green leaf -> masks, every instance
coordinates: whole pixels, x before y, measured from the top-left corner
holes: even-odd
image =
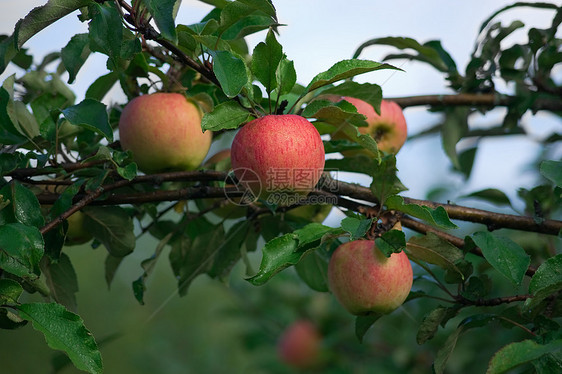
[[[361,114],[357,113],[356,107],[346,101],[341,101],[336,103],[326,100],[315,100],[308,104],[301,115],[307,118],[316,118],[322,122],[328,123],[336,127],[331,130],[331,132],[339,131],[344,133],[348,138],[356,142],[371,153],[379,163],[380,157],[376,141],[369,135],[365,134],[361,134],[358,130],[357,126],[366,126],[365,117]]]
[[[174,232],[169,232],[158,244],[153,255],[146,259],[141,262],[141,266],[144,271],[142,275],[137,279],[133,283],[133,288],[135,297],[141,305],[144,305],[144,299],[143,299],[145,288],[145,282],[148,277],[153,271],[158,259],[166,245],[169,243],[173,236]]]
[[[555,10],[558,8],[556,4],[547,3],[543,2],[516,2],[500,9],[494,13],[487,19],[482,23],[479,32],[482,32],[495,17],[500,14],[510,9],[520,7],[530,7],[542,9],[551,9]]]
[[[104,264],[105,276],[106,283],[109,289],[119,266],[124,258],[122,257],[115,257],[108,253],[105,260]]]
[[[24,18],[19,20],[15,27],[13,35],[3,40],[0,44],[0,74],[4,71],[7,65],[16,55],[23,44],[33,36],[43,29],[67,15],[80,8],[91,4],[91,0],[49,0],[45,5],[35,8],[28,13]]]
[[[276,72],[283,56],[282,46],[276,40],[274,32],[271,29],[266,36],[266,41],[258,44],[254,49],[252,57],[252,63],[251,67],[253,73],[260,82],[264,85],[268,94],[272,92],[277,86]]]
[[[315,76],[308,85],[306,89],[307,93],[319,88],[360,74],[383,69],[387,69],[402,70],[391,65],[367,60],[351,59],[353,60],[345,60],[335,63],[330,69]]]
[[[6,98],[5,114],[3,106],[0,109],[0,117],[5,117],[7,121],[2,126],[2,135],[8,135],[7,141],[11,142],[6,144],[16,144],[11,141],[17,139],[18,134],[26,138],[24,142],[32,139],[40,135],[39,125],[34,116],[30,113],[26,104],[17,99],[17,92],[14,91],[15,87],[15,74],[5,79],[1,87],[8,93],[7,97],[2,91],[2,95]],[[51,81],[46,85],[43,81],[46,77],[37,72],[29,72],[21,78],[23,84],[33,86],[34,82],[33,77],[37,78],[38,75],[42,75],[38,84],[37,90],[49,90],[56,86],[60,80],[52,74]]]
[[[77,309],[76,293],[78,292],[78,282],[77,277],[69,257],[62,252],[57,262],[51,261],[48,263],[42,263],[41,269],[44,276],[45,275],[47,284],[55,301],[65,306],[69,310],[76,313]]]
[[[44,249],[44,243],[41,234],[37,228],[32,226],[27,226],[20,223],[11,223],[0,226],[0,268],[7,272],[11,273],[20,277],[35,279],[40,274],[39,267],[39,263],[43,255]]]
[[[395,195],[389,197],[386,201],[387,208],[401,211],[405,213],[424,220],[443,229],[455,229],[459,227],[452,222],[451,222],[445,210],[441,205],[434,209],[424,205],[411,204],[404,204],[404,200],[401,196]]]
[[[316,250],[308,253],[294,266],[300,278],[312,289],[318,292],[329,292],[327,277],[329,258]]]
[[[444,372],[446,364],[455,347],[459,337],[463,331],[463,327],[458,327],[453,333],[449,335],[443,346],[439,350],[434,361],[433,365],[433,369],[436,374],[441,374]]]
[[[507,195],[503,192],[497,189],[488,188],[483,190],[478,191],[465,195],[461,196],[461,198],[476,198],[484,200],[497,205],[506,205],[511,206],[511,202]]]
[[[16,304],[23,291],[22,287],[17,281],[10,279],[6,278],[2,278],[0,281],[0,304]]]
[[[290,233],[273,239],[266,243],[266,244],[262,250],[263,255],[259,270],[255,275],[246,279],[251,283],[256,286],[265,284],[269,279],[282,270],[299,262],[299,260],[304,256],[304,251],[298,251],[298,239],[295,234]]]
[[[442,47],[439,41],[431,41],[422,45],[412,38],[396,37],[384,37],[369,40],[361,45],[354,54],[355,58],[359,56],[364,48],[374,45],[386,45],[393,46],[399,49],[410,49],[419,53],[417,55],[406,53],[385,56],[385,60],[396,59],[398,58],[402,59],[407,58],[428,63],[441,72],[448,72],[452,73],[456,72],[456,65],[450,56]]]
[[[441,268],[455,272],[464,278],[463,272],[456,266],[456,262],[464,258],[464,253],[458,248],[454,246],[447,241],[433,233],[429,232],[424,236],[417,236],[411,237],[407,244],[407,252],[410,257],[432,264],[439,266]]]
[[[478,327],[482,327],[496,319],[496,315],[484,314],[478,314],[466,318],[460,322],[456,330],[451,334],[449,336],[442,347],[437,353],[433,366],[435,374],[441,374],[444,372],[446,364],[452,353],[461,334],[465,332],[466,330]]]
[[[253,32],[265,29],[275,22],[275,10],[273,6],[269,1],[255,0],[239,0],[230,2],[224,7],[220,13],[220,19],[219,34],[226,39],[233,39],[240,38]]]
[[[371,314],[363,316],[357,316],[355,320],[355,332],[356,336],[360,342],[362,342],[365,334],[370,328],[379,318],[383,316],[383,314]]]
[[[562,253],[546,260],[536,271],[531,280],[529,286],[529,292],[534,295],[543,290],[555,287],[557,288],[562,287]]]
[[[297,78],[295,69],[293,61],[283,58],[280,62],[275,72],[275,75],[277,83],[277,95],[280,96],[290,94],[296,83]]]
[[[145,0],[144,3],[147,7],[163,37],[177,44],[177,36],[175,26],[174,6],[178,0]]]
[[[392,253],[398,253],[402,251],[406,246],[405,234],[400,230],[390,230],[386,232],[381,236],[375,239],[375,243],[377,247],[386,257],[390,257]]]
[[[354,81],[345,81],[338,85],[322,91],[322,94],[345,96],[351,97],[363,100],[375,108],[376,112],[380,113],[380,106],[382,98],[382,90],[380,86],[376,84],[366,83],[358,83]]]
[[[459,107],[454,108],[445,109],[445,117],[442,129],[442,138],[443,148],[456,169],[465,173],[465,175],[469,175],[471,171],[463,170],[460,163],[456,148],[457,143],[465,136],[468,131],[468,120],[469,108]]]
[[[237,0],[237,1],[246,5],[269,16],[273,18],[277,18],[275,7],[273,5],[271,0],[265,0],[267,1],[259,0]]]
[[[268,241],[262,251],[263,255],[259,270],[254,276],[246,279],[251,283],[257,286],[265,284],[269,279],[282,270],[292,265],[296,265],[307,253],[320,245],[321,238],[325,235],[331,233],[339,232],[340,231],[317,223],[311,223],[303,228],[292,233],[286,234]]]
[[[12,123],[17,127],[19,132],[25,136],[30,140],[40,135],[40,131],[39,126],[36,119],[29,111],[27,106],[23,102],[18,100],[13,101],[8,103],[8,113],[12,119]],[[54,85],[58,80],[58,78],[53,77],[51,81]]]
[[[123,208],[115,206],[99,207],[95,207],[91,206],[83,209],[85,225],[96,239],[100,241],[106,248],[111,255],[117,257],[123,257],[134,251],[136,240],[133,229],[133,222],[130,216]]]
[[[383,156],[380,163],[373,162],[373,169],[370,174],[373,178],[370,188],[374,196],[383,204],[389,196],[394,195],[407,189],[397,176],[398,170],[396,166],[396,159],[395,155],[391,154]]]
[[[562,255],[560,254],[546,260],[537,270],[530,281],[529,288],[529,292],[534,296],[531,298],[526,300],[525,305],[525,309],[530,309],[537,305],[546,298],[562,290]]]
[[[560,352],[562,349],[562,340],[556,340],[546,344],[542,345],[530,340],[525,340],[523,341],[509,344],[498,351],[492,358],[487,369],[486,374],[498,374],[505,373],[523,364],[536,360],[545,355],[555,352]]]
[[[336,103],[326,100],[322,100],[314,100],[305,107],[301,115],[306,118],[315,118],[321,121],[337,126],[345,122],[346,122],[356,125],[366,126],[365,120],[365,116],[357,112],[357,110],[353,105],[346,101],[341,101]]]
[[[136,177],[138,172],[136,163],[133,162],[128,164],[124,167],[119,166],[116,170],[121,177],[130,181]]]
[[[481,250],[486,260],[498,271],[516,285],[520,285],[530,263],[530,256],[526,254],[525,250],[509,238],[497,236],[489,232],[480,231],[473,234],[472,238],[474,242]]]
[[[95,100],[87,98],[80,103],[76,105],[63,109],[62,112],[66,119],[72,124],[83,127],[96,132],[102,135],[110,141],[113,141],[113,131],[110,125],[106,108],[104,104]]]
[[[90,7],[92,18],[89,24],[90,49],[95,52],[99,52],[108,56],[112,66],[117,67],[121,58],[121,51],[124,39],[123,24],[119,13],[116,8],[114,3],[110,2],[105,4],[95,4]]]
[[[47,343],[51,348],[64,351],[69,357],[76,368],[92,373],[103,373],[102,359],[96,343],[92,335],[85,327],[82,319],[77,315],[65,309],[62,305],[55,303],[31,303],[18,306],[21,318],[32,322],[34,328],[42,333],[45,337]]]
[[[241,257],[241,248],[248,235],[248,231],[252,229],[252,223],[248,220],[243,220],[233,225],[226,234],[223,241],[219,246],[216,253],[211,267],[208,272],[211,277],[220,279],[226,281],[229,272]]]
[[[308,224],[302,228],[294,231],[293,234],[297,236],[299,248],[322,239],[326,234],[334,234],[340,230],[334,228],[317,223],[312,223]]]
[[[12,102],[9,92],[3,87],[0,87],[0,143],[7,145],[24,143],[29,139],[16,128],[9,115],[8,110],[9,103]]]
[[[235,102],[233,101],[227,101],[215,106],[213,111],[204,115],[202,119],[202,130],[207,130],[216,131],[228,129],[235,129],[242,124],[254,119],[250,113]]]
[[[439,326],[448,313],[448,308],[440,306],[430,312],[424,317],[422,322],[418,330],[416,338],[417,343],[420,345],[433,338],[438,329]]]
[[[345,217],[341,222],[341,228],[350,234],[350,240],[356,240],[364,237],[367,232],[370,228],[373,222],[373,219],[360,219],[352,217]]]
[[[61,51],[61,59],[65,67],[69,74],[68,84],[73,83],[78,72],[85,62],[90,54],[89,43],[89,35],[84,33],[85,34],[77,34],[73,36],[69,42]]]
[[[223,226],[220,224],[216,227],[205,221],[204,228],[199,229],[195,226],[191,226],[190,230],[199,230],[199,232],[190,237],[183,236],[176,242],[172,243],[172,250],[170,253],[170,260],[174,269],[175,274],[178,279],[178,287],[180,296],[185,296],[191,283],[198,275],[203,274],[212,269],[214,259],[221,247],[225,242],[225,235]]]
[[[33,192],[15,180],[0,189],[0,195],[5,200],[11,202],[0,211],[0,225],[8,223],[20,222],[25,225],[34,226],[38,228],[42,227],[45,223],[39,202]]]
[[[540,171],[542,175],[553,182],[557,186],[562,187],[562,161],[547,160],[540,163]]]
[[[218,80],[225,95],[231,98],[239,94],[244,86],[249,82],[248,72],[245,64],[243,60],[229,51],[209,51],[209,52],[213,58],[213,70]]]

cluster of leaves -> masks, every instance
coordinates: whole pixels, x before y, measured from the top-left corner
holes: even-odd
[[[194,278],[202,274],[227,282],[232,266],[260,248],[263,258],[256,273],[248,267],[249,282],[260,286],[284,269],[294,266],[301,280],[313,290],[327,293],[326,272],[331,252],[346,238],[353,240],[378,232],[377,245],[387,255],[404,250],[420,269],[409,301],[424,298],[441,300],[449,306],[437,306],[419,323],[418,344],[429,340],[453,318],[464,317],[435,358],[434,370],[441,373],[462,332],[496,322],[523,329],[531,337],[501,349],[490,362],[490,372],[501,372],[530,360],[539,369],[562,361],[556,353],[562,338],[557,320],[560,316],[560,256],[551,250],[551,238],[543,239],[541,248],[531,252],[512,239],[481,229],[461,239],[444,232],[458,227],[450,218],[478,222],[465,213],[453,217],[447,205],[415,201],[397,195],[407,189],[396,176],[396,156],[379,154],[375,140],[356,130],[366,122],[351,103],[322,100],[321,94],[352,96],[366,101],[379,110],[383,91],[377,84],[353,82],[353,76],[382,69],[396,69],[393,65],[354,58],[342,61],[314,77],[307,85],[299,85],[293,62],[287,58],[275,35],[280,26],[272,2],[259,0],[211,1],[215,8],[196,25],[174,25],[175,2],[132,1],[51,0],[19,22],[13,34],[0,41],[0,72],[11,62],[25,70],[24,76],[7,78],[0,89],[0,173],[0,325],[5,328],[17,328],[29,321],[44,334],[51,347],[64,350],[77,368],[95,373],[103,371],[98,348],[76,312],[77,277],[68,256],[63,251],[68,225],[65,219],[81,209],[93,238],[92,246],[107,248],[106,279],[109,286],[123,259],[134,251],[137,240],[146,233],[159,240],[153,255],[141,262],[140,277],[132,282],[133,294],[142,305],[147,279],[167,248],[180,295],[184,295]],[[260,204],[244,207],[244,219],[221,218],[192,201],[203,198],[224,197],[222,189],[213,194],[210,182],[226,180],[228,174],[215,170],[139,175],[130,153],[121,150],[114,136],[122,106],[107,107],[102,100],[117,82],[128,98],[152,91],[155,84],[165,90],[184,90],[204,111],[202,130],[215,132],[215,141],[253,118],[268,113],[296,113],[310,119],[322,134],[344,131],[352,141],[325,140],[325,153],[336,153],[354,148],[366,148],[379,157],[358,156],[327,160],[326,169],[365,174],[373,178],[369,189],[336,181],[337,189],[330,188],[329,177],[319,189],[336,196],[347,217],[335,228],[286,215],[291,208]],[[508,128],[540,99],[561,97],[550,73],[559,56],[559,40],[554,37],[561,17],[559,8],[551,29],[529,31],[529,44],[503,49],[499,43],[520,24],[504,28],[488,20],[465,77],[460,75],[453,60],[437,41],[421,44],[411,39],[397,38],[374,39],[367,44],[385,44],[417,50],[417,55],[392,55],[387,58],[407,57],[426,62],[447,75],[453,89],[460,94],[491,92],[497,71],[505,81],[515,81],[517,89],[502,129]],[[523,193],[531,216],[522,229],[535,231],[546,226],[549,235],[560,235],[560,222],[551,220],[560,214],[561,162],[550,160],[540,163],[545,185]],[[37,66],[22,45],[38,31],[75,10],[80,10],[80,21],[88,23],[88,33],[75,35],[60,52],[48,55]],[[456,153],[455,144],[463,137],[472,136],[467,123],[472,107],[450,108],[444,105],[433,107],[446,115],[441,129],[445,149],[456,167],[467,174],[465,155]],[[91,52],[106,55],[109,73],[94,80],[80,103],[61,77],[73,83]],[[406,226],[425,234],[408,238],[398,230],[388,230],[381,217],[389,211]],[[356,334],[360,340],[379,316],[357,317]],[[267,29],[266,39],[250,51],[243,37]],[[49,303],[27,303],[20,300],[23,290],[42,293]],[[472,197],[496,201],[510,201],[499,191],[481,191]],[[504,221],[525,217],[488,214],[491,226],[506,227]],[[528,287],[528,294],[509,297],[514,287],[505,285],[505,278],[516,288]],[[467,311],[472,306],[490,308],[486,314]],[[518,307],[502,308],[510,302],[520,302]],[[532,276],[527,287],[524,276]],[[55,72],[48,68],[57,62]],[[440,289],[445,297],[434,295]]]
[[[470,146],[459,149],[457,145],[461,139],[470,138],[474,140],[490,136],[522,135],[527,131],[520,125],[523,114],[545,108],[557,112],[561,111],[558,105],[561,89],[554,76],[553,68],[560,60],[560,38],[555,37],[562,18],[559,7],[555,4],[539,2],[518,2],[498,10],[482,23],[471,57],[463,75],[452,57],[439,40],[432,40],[422,44],[414,39],[401,37],[387,37],[372,39],[362,44],[353,56],[358,58],[366,47],[380,45],[392,46],[405,52],[388,54],[383,60],[409,59],[427,64],[444,75],[455,95],[451,101],[438,99],[430,103],[435,111],[443,112],[443,122],[417,136],[421,136],[437,132],[441,133],[444,149],[456,170],[469,177],[471,172],[478,144],[472,141]],[[548,12],[556,12],[550,25],[543,29],[531,27],[527,29],[527,43],[510,42],[510,38],[512,34],[525,28],[525,24],[518,19],[505,26],[497,20],[498,16],[514,8],[533,8]],[[493,109],[498,105],[505,105],[508,109],[501,124],[485,129],[470,129],[469,118]],[[546,145],[552,144],[560,140],[559,134],[555,134],[548,138],[540,140]],[[469,107],[471,103],[482,103],[477,107]],[[403,105],[408,105],[408,101],[404,99]]]

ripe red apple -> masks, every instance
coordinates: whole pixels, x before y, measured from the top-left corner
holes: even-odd
[[[310,369],[319,365],[321,361],[321,345],[322,337],[314,324],[307,320],[300,320],[293,322],[281,335],[277,345],[277,350],[279,358],[285,363],[297,369]]]
[[[329,263],[328,272],[329,288],[338,301],[351,313],[355,315],[364,315],[372,313],[387,314],[399,307],[404,302],[410,291],[413,281],[413,271],[407,256],[404,252],[394,253],[388,258],[376,247],[374,240],[355,240],[340,245],[333,253]]]
[[[140,169],[147,173],[159,172],[169,170],[192,170],[199,166],[207,154],[213,137],[210,132],[203,133],[201,127],[202,114],[199,108],[182,94],[176,93],[155,93],[140,96],[133,99],[124,107],[119,123],[119,130],[121,145],[124,150],[131,150],[135,161]]]
[[[359,113],[366,116],[367,127],[358,127],[360,133],[365,134],[369,134],[374,138],[377,143],[378,149],[384,152],[396,154],[405,142],[407,138],[407,125],[402,110],[399,105],[392,101],[384,100],[381,101],[380,115],[376,113],[373,107],[365,101],[356,98],[348,97],[343,97],[342,99],[354,105]],[[333,134],[333,139],[344,139],[348,137],[341,132],[337,132]],[[353,154],[350,150],[349,154]]]
[[[273,193],[282,193],[307,195],[317,183],[324,168],[325,156],[324,147],[319,133],[313,125],[303,117],[296,115],[267,115],[245,124],[238,132],[233,140],[231,151],[231,157],[232,167],[236,176],[241,183],[252,191],[255,196],[266,198]]]

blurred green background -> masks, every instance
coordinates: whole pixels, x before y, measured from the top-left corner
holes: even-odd
[[[264,286],[256,287],[245,281],[245,266],[240,262],[233,271],[228,285],[204,276],[197,277],[184,298],[176,294],[177,284],[169,265],[167,248],[160,256],[154,271],[148,279],[144,306],[134,299],[131,283],[143,273],[140,262],[152,255],[157,244],[153,239],[139,240],[137,250],[123,261],[109,290],[104,279],[105,248],[101,246],[94,250],[88,245],[64,248],[75,268],[80,288],[77,296],[80,314],[100,345],[106,373],[134,374],[237,373],[287,373],[298,372],[279,361],[276,352],[276,342],[283,329],[299,318],[309,318],[318,326],[324,337],[325,365],[313,372],[324,373],[429,373],[437,351],[461,319],[450,321],[445,330],[440,329],[433,340],[421,346],[416,343],[417,329],[424,315],[440,303],[434,300],[419,299],[409,302],[390,315],[380,319],[366,335],[363,344],[358,343],[354,330],[355,318],[345,312],[329,294],[312,291],[301,282],[292,268],[280,273]],[[42,335],[28,325],[17,331],[0,330],[0,374],[53,373],[53,360],[61,359],[61,354],[48,348]],[[474,329],[461,336],[447,367],[449,373],[484,372],[493,353],[513,339],[525,337],[519,329],[508,330],[498,325],[491,324],[483,329]],[[78,373],[72,365],[66,365],[59,373]],[[250,259],[256,269],[261,256],[255,252]],[[415,283],[414,290],[424,286],[422,278]],[[38,295],[31,295],[31,299],[42,301]]]

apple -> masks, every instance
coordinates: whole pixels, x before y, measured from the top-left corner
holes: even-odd
[[[314,324],[308,320],[296,320],[288,327],[284,331],[280,337],[277,344],[277,353],[281,361],[294,368],[299,369],[311,369],[317,367],[321,361],[321,347],[322,337]]]
[[[184,95],[177,93],[153,93],[139,96],[133,99],[124,107],[119,122],[119,131],[120,141],[123,149],[132,151],[134,160],[142,172],[151,173],[172,170],[182,171],[196,169],[205,158],[210,147],[212,136],[210,132],[203,132],[201,128],[202,113],[197,105],[187,99]]]
[[[385,100],[381,100],[380,115],[376,113],[375,109],[368,103],[360,99],[349,97],[343,97],[342,99],[354,105],[357,109],[358,113],[362,114],[366,117],[367,127],[358,127],[359,132],[363,134],[369,134],[376,140],[379,151],[396,154],[406,141],[407,137],[407,124],[401,108],[398,104],[392,101]],[[348,137],[342,132],[336,131],[331,138],[336,139],[347,139]],[[353,154],[353,151],[345,151],[349,154]],[[369,151],[365,150],[364,153]]]
[[[83,244],[90,241],[93,237],[91,233],[86,229],[84,222],[84,215],[81,211],[77,211],[69,217],[67,218],[68,226],[65,239],[65,245],[71,246],[76,245]]]
[[[354,240],[340,245],[334,252],[331,257],[328,268],[328,284],[332,293],[344,308],[354,315],[367,315],[372,313],[381,314],[388,314],[403,304],[409,293],[413,282],[413,274],[412,267],[405,252],[393,253],[388,259],[376,246],[374,240]]]
[[[256,197],[266,198],[275,193],[286,193],[290,195],[306,195],[312,190],[319,180],[324,167],[325,157],[323,142],[317,129],[306,119],[297,115],[288,114],[286,115],[267,115],[254,120],[244,125],[235,136],[231,148],[231,157],[232,167],[236,176],[243,186],[250,189]]]
[[[326,218],[332,209],[332,205],[324,204],[314,204],[310,205],[303,205],[287,211],[285,215],[295,220],[304,220],[313,222],[318,223],[322,223]]]

